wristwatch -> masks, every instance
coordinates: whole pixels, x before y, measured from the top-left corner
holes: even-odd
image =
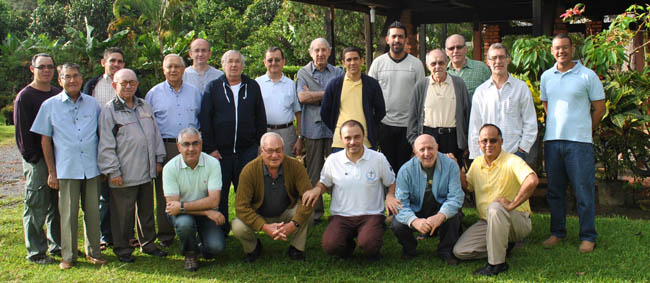
[[[293,220],[290,221],[294,223],[292,224],[294,224],[296,228],[300,227],[300,225],[297,221]]]
[[[180,211],[181,213],[185,213],[184,202],[181,201],[180,204]]]

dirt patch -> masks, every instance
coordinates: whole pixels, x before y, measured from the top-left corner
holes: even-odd
[[[22,157],[16,146],[12,144],[8,145],[4,145],[0,146],[0,198],[17,197],[24,196],[24,188],[25,182],[23,175]]]

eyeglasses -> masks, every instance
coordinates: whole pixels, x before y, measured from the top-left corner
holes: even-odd
[[[127,85],[133,86],[137,86],[139,82],[135,80],[130,80],[132,81],[123,81],[118,83],[123,87],[127,87]]]
[[[499,140],[496,138],[492,138],[488,139],[487,138],[480,140],[480,143],[484,145],[491,144],[496,144]]]
[[[453,46],[447,47],[447,50],[452,51],[456,49],[461,49],[465,47],[465,45],[455,45],[457,46]]]
[[[276,62],[274,63],[278,63],[282,61],[282,59],[280,58],[270,58],[265,60],[267,61],[265,62],[271,63]]]
[[[81,75],[79,74],[75,74],[73,75],[69,75],[61,76],[59,77],[65,81],[69,81],[79,79],[81,78]]]
[[[283,148],[279,147],[280,148],[271,149],[267,149],[262,147],[262,151],[266,153],[271,155],[275,153],[275,154],[279,154],[283,153]]]
[[[432,66],[432,67],[437,65],[444,66],[446,65],[446,62],[442,61],[438,61],[434,62],[430,62],[429,65]]]
[[[502,61],[503,61],[507,58],[509,57],[505,55],[497,55],[499,56],[494,56],[488,57],[488,60],[492,61],[496,61],[498,59]]]
[[[200,145],[200,141],[192,141],[194,142],[189,143],[191,142],[184,142],[180,144],[181,146],[182,147],[187,148],[191,146],[196,147],[198,147]]]
[[[50,70],[54,69],[56,67],[53,65],[39,65],[37,66],[32,66],[36,69],[43,70],[43,69]]]

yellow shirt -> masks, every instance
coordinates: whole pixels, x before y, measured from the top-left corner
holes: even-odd
[[[521,184],[529,174],[534,173],[524,160],[513,154],[502,151],[496,159],[488,167],[483,155],[475,159],[467,173],[468,191],[475,191],[477,208],[480,218],[486,220],[487,209],[492,202],[501,197],[503,197],[510,201],[514,199],[520,189]],[[525,212],[531,213],[529,202],[527,200],[514,210]]]
[[[456,98],[455,89],[451,78],[448,74],[445,80],[439,83],[435,82],[433,79],[429,79],[431,83],[427,89],[424,106],[424,118],[423,125],[429,127],[436,128],[440,127],[449,128],[456,128]]]
[[[345,75],[341,92],[341,100],[338,118],[335,131],[334,133],[332,147],[344,148],[344,147],[340,134],[340,126],[345,122],[352,119],[358,121],[363,125],[365,134],[364,143],[369,149],[371,146],[367,136],[367,126],[363,109],[362,98],[362,80],[353,81]]]

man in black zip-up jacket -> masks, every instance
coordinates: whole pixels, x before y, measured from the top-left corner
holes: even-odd
[[[222,190],[219,207],[219,211],[226,217],[226,223],[228,223],[228,199],[230,184],[232,183],[236,192],[240,173],[243,167],[257,156],[260,137],[266,132],[267,124],[264,103],[260,88],[256,81],[242,74],[244,63],[244,57],[238,51],[228,50],[222,57],[221,61],[225,74],[207,85],[203,97],[199,119],[203,140],[203,151],[220,160],[222,173]],[[227,234],[230,227],[226,224],[224,233]]]

